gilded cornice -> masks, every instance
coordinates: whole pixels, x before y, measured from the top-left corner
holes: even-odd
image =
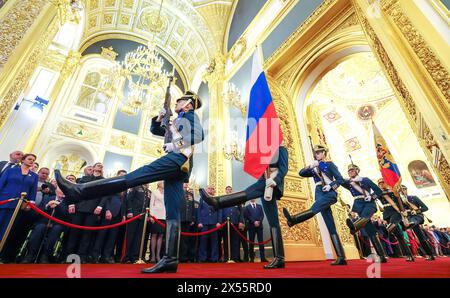
[[[450,114],[450,75],[446,68],[434,52],[428,45],[423,37],[414,25],[403,11],[398,1],[399,0],[391,1],[383,0],[382,9],[387,15],[389,15],[396,26],[401,32],[408,43],[423,65],[446,100],[444,103],[439,97],[435,98],[441,109],[447,113],[447,115]]]

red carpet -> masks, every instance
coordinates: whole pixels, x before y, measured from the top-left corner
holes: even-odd
[[[97,265],[91,264],[81,265],[81,278],[150,278],[154,277],[177,278],[291,278],[367,278],[366,272],[370,264],[364,260],[351,260],[347,266],[330,266],[328,261],[306,262],[288,262],[284,270],[262,270],[262,263],[246,263],[228,264],[224,263],[180,264],[177,274],[160,274],[152,275],[140,273],[140,269],[150,265],[131,265],[117,264],[111,265],[101,264]],[[382,278],[450,278],[450,258],[438,258],[435,262],[430,262],[423,259],[418,259],[413,263],[408,263],[401,259],[390,259],[387,264],[381,264],[380,274]],[[0,264],[0,278],[65,278],[68,265],[60,264],[33,264],[29,265],[15,264]]]

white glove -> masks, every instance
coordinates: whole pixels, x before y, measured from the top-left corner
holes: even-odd
[[[266,180],[266,187],[275,187],[277,185],[275,181],[273,180],[275,179],[269,178],[267,179]]]
[[[326,192],[330,191],[332,187],[330,185],[326,185],[321,189],[325,192]]]
[[[311,169],[312,169],[319,166],[319,161],[315,160],[314,161],[309,167]]]
[[[360,182],[364,179],[361,178],[363,177],[357,176],[351,179],[353,183],[354,182]]]
[[[162,108],[159,113],[159,117],[161,118],[165,116],[167,112],[165,108]]]
[[[173,152],[174,150],[174,144],[172,143],[165,143],[163,147],[165,152],[168,153]]]
[[[366,202],[370,202],[372,200],[372,196],[371,195],[367,195],[364,199]]]

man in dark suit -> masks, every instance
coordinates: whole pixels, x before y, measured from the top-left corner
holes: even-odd
[[[89,165],[85,167],[83,171],[84,174],[83,177],[76,179],[76,183],[81,183],[80,180],[81,182],[84,176],[92,176],[93,174],[93,166],[89,166]]]
[[[263,209],[261,205],[256,203],[256,199],[252,199],[250,203],[245,207],[244,214],[245,221],[248,228],[249,234],[249,240],[255,243],[255,237],[256,235],[259,243],[263,242],[263,226],[262,222],[264,218],[264,214]],[[259,247],[261,262],[267,262],[265,255],[265,251],[264,244],[260,244]],[[255,255],[254,250],[254,244],[250,243],[249,247],[250,247],[249,253],[250,255],[250,262],[254,262]]]
[[[91,254],[91,258],[94,264],[95,263],[99,262],[103,263],[114,264],[113,254],[118,231],[118,228],[112,228],[114,229],[100,230],[98,231],[96,237],[93,249]],[[102,226],[114,224],[120,222],[122,219],[121,209],[122,201],[122,196],[125,196],[125,192],[122,192],[109,196],[106,202],[105,208],[106,210],[104,214],[102,213],[100,225]],[[119,170],[117,173],[118,176],[122,176],[128,173],[124,170]]]
[[[129,223],[126,229],[126,253],[124,261],[126,263],[133,263],[139,259],[139,251],[143,228],[144,226],[144,216],[141,216],[139,219]],[[135,216],[145,212],[146,208],[148,208],[150,203],[146,188],[142,185],[133,188],[128,191],[126,201],[126,214],[127,220]]]
[[[185,196],[181,206],[181,232],[189,232],[191,233],[196,232],[196,210],[195,205],[194,196],[188,186],[188,183],[184,183],[183,187],[185,192]],[[195,258],[195,238],[191,236],[181,236],[181,240],[180,259],[181,262],[194,262]]]
[[[19,165],[23,156],[23,152],[21,151],[14,151],[10,153],[9,158],[10,158],[9,161],[0,161],[0,176],[8,169]]]
[[[99,219],[109,197],[97,197],[97,198],[80,202],[75,204],[70,204],[68,207],[68,213],[73,214],[72,219],[72,223],[77,225],[92,226],[97,226],[99,223]],[[79,255],[82,263],[86,263],[91,261],[88,256],[92,238],[94,235],[94,231],[87,230],[71,229],[68,240],[67,249],[67,254],[73,254],[75,253]],[[102,163],[97,163],[93,166],[94,172],[93,176],[85,176],[81,178],[80,182],[85,183],[103,179],[103,167]],[[71,199],[70,195],[67,199]]]
[[[239,262],[239,236],[236,231],[231,225],[232,224],[237,227],[242,228],[244,225],[244,219],[240,206],[233,206],[222,209],[222,222],[225,222],[229,217],[230,223],[230,228],[229,226],[230,235],[228,236],[228,231],[228,227],[225,226],[223,230],[224,240],[224,259],[225,263],[230,257],[234,262]],[[230,236],[230,249],[228,246],[228,238]],[[231,255],[232,256],[228,255],[230,250]]]
[[[198,227],[200,232],[204,232],[220,226],[222,218],[222,210],[217,211],[212,207],[207,204],[204,200],[203,196],[201,196],[199,206],[197,211],[197,215]],[[214,262],[218,262],[218,248],[217,231],[216,231],[209,234],[200,236],[199,255],[199,262],[206,262],[208,258],[208,255],[210,255],[209,261]],[[215,195],[215,189],[213,186],[209,185],[206,189],[209,195]],[[207,248],[208,244],[210,245],[209,254]]]

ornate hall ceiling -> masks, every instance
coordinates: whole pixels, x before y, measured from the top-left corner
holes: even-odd
[[[82,42],[84,48],[90,44],[104,38],[105,34],[117,38],[119,34],[126,34],[138,40],[148,40],[154,35],[158,47],[177,63],[182,69],[190,81],[195,75],[199,66],[209,63],[210,58],[222,48],[233,4],[236,0],[207,1],[183,0],[163,0],[163,6],[161,12],[161,22],[157,23],[161,2],[160,0],[85,0],[86,24]]]

